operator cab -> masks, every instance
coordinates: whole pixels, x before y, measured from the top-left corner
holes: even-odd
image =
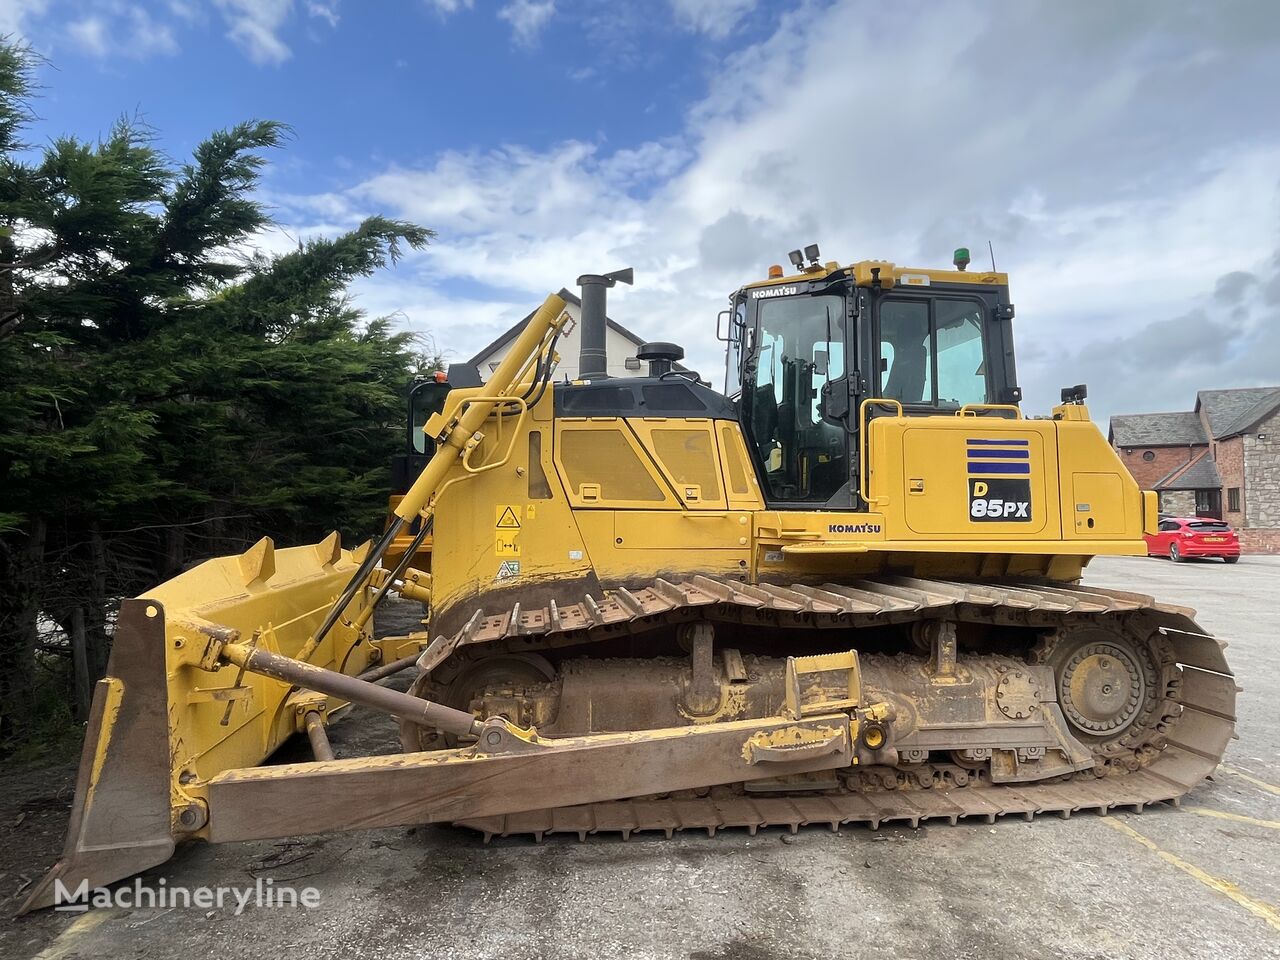
[[[409,383],[406,393],[407,408],[405,441],[403,452],[391,458],[392,494],[402,494],[406,492],[434,454],[436,443],[424,433],[424,426],[433,414],[442,412],[447,395],[453,386],[444,372],[436,372],[429,375],[416,377]]]
[[[792,252],[792,262],[804,272],[784,278],[780,267],[771,268],[769,281],[745,286],[733,295],[726,340],[726,394],[737,410],[771,507],[858,509],[858,426],[861,403],[872,398],[899,402],[906,416],[955,415],[963,409],[976,415],[1004,415],[989,405],[1012,405],[1021,400],[1015,377],[1007,282],[1003,273],[966,273],[967,251],[957,251],[956,271],[909,271],[888,263],[864,261],[848,267],[818,263],[816,245],[804,251],[812,262],[806,267],[799,251]],[[871,405],[869,416],[896,411],[896,404]]]

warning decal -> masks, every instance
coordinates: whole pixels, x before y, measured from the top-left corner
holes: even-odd
[[[496,510],[495,529],[517,530],[521,528],[520,513],[521,508],[517,505],[497,505]]]

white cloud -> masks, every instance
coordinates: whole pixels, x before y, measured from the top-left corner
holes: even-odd
[[[125,0],[64,0],[56,6],[63,14],[57,26],[60,37],[82,51],[98,57],[120,56],[141,59],[154,55],[169,55],[179,52],[175,29],[204,28],[211,9],[227,24],[227,35],[254,63],[279,65],[293,55],[282,34],[301,9],[307,18],[338,28],[340,0],[241,0],[165,0],[158,13],[142,3]],[[0,34],[26,35],[34,22],[46,32],[55,25],[46,15],[53,5],[53,0],[0,0]],[[469,4],[470,0],[439,0],[446,5]]]
[[[891,34],[859,4],[836,5],[819,17],[807,5],[783,16],[773,36],[718,60],[705,95],[689,108],[679,136],[623,149],[573,139],[541,151],[516,144],[488,152],[447,152],[418,167],[396,166],[326,200],[339,206],[298,215],[334,223],[336,209],[407,216],[441,231],[440,242],[396,272],[397,294],[438,316],[407,313],[463,357],[483,345],[490,328],[478,328],[474,304],[516,317],[583,271],[636,266],[638,287],[614,291],[615,316],[653,338],[683,341],[695,366],[712,373],[722,360],[712,332],[725,295],[797,246],[816,239],[833,259],[885,258],[920,265],[946,265],[955,246],[969,245],[979,266],[991,238],[1000,267],[1012,273],[1021,378],[1033,410],[1043,411],[1062,384],[1089,381],[1099,410],[1185,407],[1191,383],[1226,387],[1280,367],[1260,300],[1236,326],[1226,325],[1213,292],[1219,277],[1239,270],[1255,274],[1258,292],[1280,283],[1280,269],[1267,266],[1280,244],[1280,132],[1256,121],[1273,110],[1269,91],[1280,85],[1277,10],[1262,4],[1249,24],[1189,6],[1157,2],[1101,10],[1090,5],[974,4],[946,18],[927,16],[928,6],[902,6],[910,34]],[[1156,368],[1171,357],[1150,341],[1185,344],[1200,323],[1208,337],[1243,329],[1226,348],[1165,378]]]
[[[24,37],[27,21],[40,17],[47,9],[49,0],[0,0],[0,35]]]
[[[213,0],[229,27],[228,36],[257,64],[279,64],[292,57],[292,51],[281,35],[286,24],[294,16],[295,0]],[[336,28],[339,21],[338,8],[340,0],[304,0],[305,13],[311,18],[326,21],[331,28]]]
[[[337,10],[339,4],[337,0],[307,0],[306,7],[308,15],[314,18],[323,20],[328,23],[330,27],[337,28],[340,19]]]
[[[510,23],[514,41],[522,47],[529,48],[535,46],[542,31],[555,13],[555,0],[511,0],[497,12],[498,17]]]
[[[228,36],[257,64],[282,63],[290,57],[293,53],[278,34],[293,11],[293,0],[213,0],[229,26]]]
[[[200,5],[200,0],[165,0],[167,9],[180,19],[187,22],[198,22],[202,16],[202,11]]]
[[[177,53],[179,48],[170,28],[154,19],[141,6],[132,6],[126,16],[128,34],[126,43],[129,55],[141,57],[154,53],[167,55]]]
[[[755,7],[757,0],[670,0],[670,4],[677,23],[689,30],[706,34],[714,39],[723,39],[733,31],[743,16]]]
[[[427,6],[434,10],[441,17],[447,17],[461,10],[469,10],[473,8],[474,0],[424,0]]]
[[[122,56],[141,60],[153,55],[171,55],[178,52],[178,45],[169,26],[156,21],[142,6],[107,1],[94,5],[94,12],[69,24],[66,29],[67,36],[77,47],[96,57]]]
[[[106,56],[111,50],[111,45],[109,39],[109,31],[106,23],[101,17],[91,16],[73,22],[67,26],[67,32],[72,41],[86,51],[96,56]]]

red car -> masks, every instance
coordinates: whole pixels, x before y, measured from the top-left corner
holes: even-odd
[[[1219,557],[1229,564],[1238,562],[1240,552],[1239,542],[1236,534],[1226,522],[1210,518],[1187,517],[1161,519],[1158,534],[1145,536],[1149,556],[1168,557],[1175,562],[1198,557]]]

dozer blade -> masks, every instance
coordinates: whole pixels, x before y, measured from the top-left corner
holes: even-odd
[[[122,605],[107,677],[98,682],[86,731],[65,847],[61,858],[29,895],[20,913],[55,904],[55,880],[71,891],[85,880],[92,889],[168,861],[175,847],[170,821],[170,766],[168,750],[167,693],[163,652],[164,630],[161,620],[145,616],[146,605],[133,600]]]
[[[199,668],[199,659],[210,635],[234,636],[290,656],[302,649],[357,566],[360,554],[342,550],[336,533],[318,544],[278,550],[265,538],[244,554],[209,560],[121,606],[107,675],[96,687],[79,768],[67,839],[61,858],[30,894],[19,912],[53,906],[58,887],[73,891],[85,880],[92,889],[166,862],[179,838],[204,836],[209,813],[197,786],[221,771],[260,764],[300,727],[299,700],[285,684],[228,669],[212,674]],[[381,654],[367,636],[340,622],[310,657],[311,663],[355,675]],[[312,698],[304,705],[323,714],[345,705],[339,698]],[[349,612],[366,601],[363,590]]]

